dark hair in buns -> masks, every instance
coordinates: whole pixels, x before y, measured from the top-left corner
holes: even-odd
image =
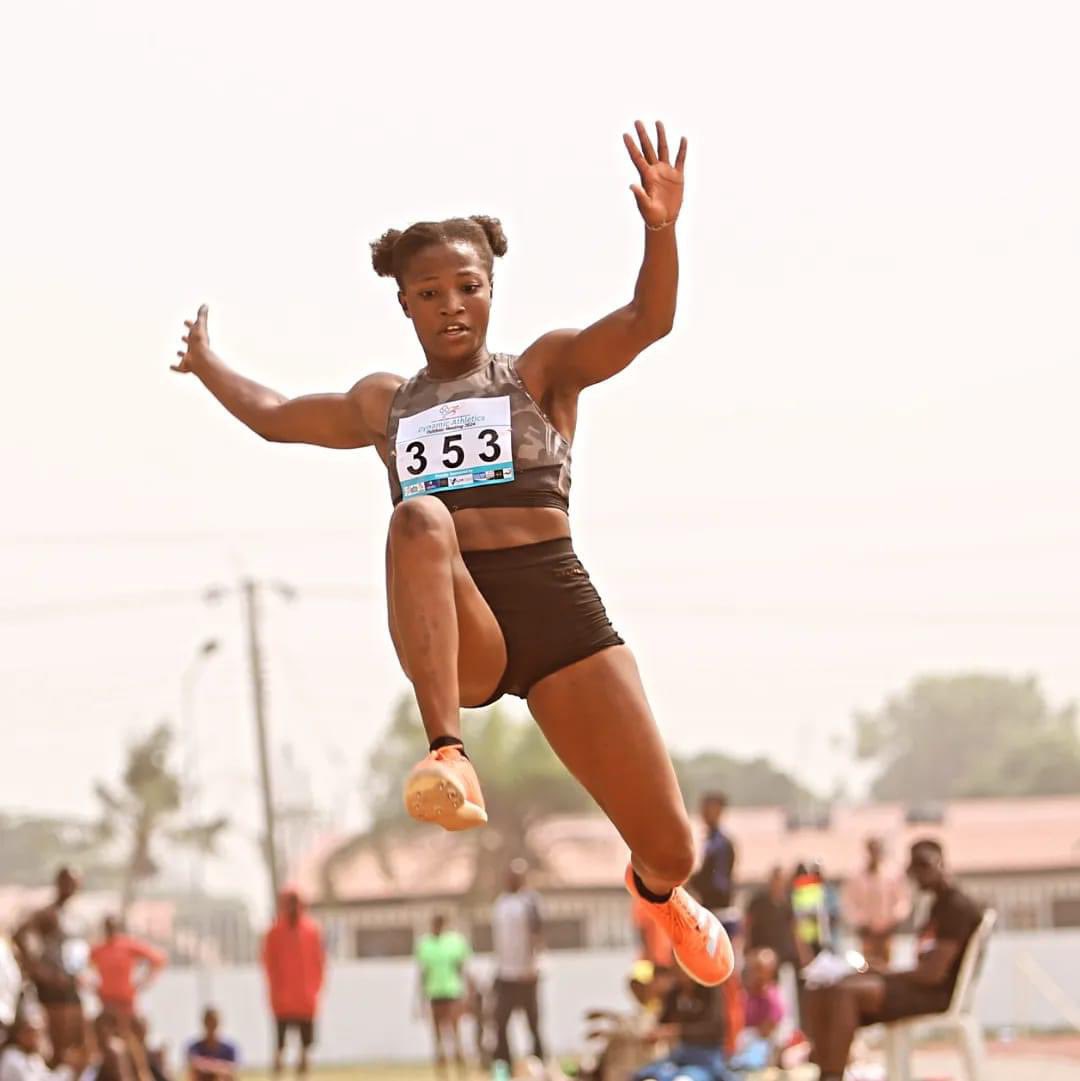
[[[390,229],[377,240],[371,243],[372,263],[377,274],[394,278],[401,285],[403,275],[411,258],[421,250],[434,244],[453,242],[466,242],[473,245],[485,263],[489,276],[492,274],[494,258],[504,256],[509,247],[500,219],[481,215],[475,215],[467,218],[454,218],[439,222],[421,222],[412,225],[404,231]]]

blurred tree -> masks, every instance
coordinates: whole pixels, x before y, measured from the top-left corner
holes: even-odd
[[[544,867],[544,853],[533,850],[529,836],[530,827],[548,815],[593,810],[596,805],[559,761],[535,723],[527,716],[515,716],[497,705],[480,711],[465,711],[462,719],[470,756],[482,780],[489,819],[488,827],[461,835],[478,848],[471,894],[480,899],[497,893],[510,860],[521,855],[536,867]],[[391,838],[418,827],[406,814],[401,795],[406,775],[417,760],[423,729],[412,694],[407,692],[398,702],[391,720],[370,758],[364,786],[373,820],[371,830],[346,842],[324,863],[322,890],[331,897],[335,870],[361,849],[372,848],[390,874],[389,854]],[[691,804],[709,787],[727,791],[734,804],[793,803],[811,798],[807,791],[761,758],[746,763],[717,753],[676,759],[676,769]]]
[[[687,806],[693,810],[707,791],[717,791],[725,794],[732,805],[792,807],[816,802],[815,794],[764,758],[740,759],[718,752],[704,752],[693,756],[673,755],[673,762]]]
[[[102,781],[95,784],[95,792],[101,804],[100,833],[107,841],[121,835],[126,841],[128,854],[122,881],[122,910],[126,913],[135,896],[139,884],[157,873],[158,865],[152,853],[161,838],[212,853],[217,838],[228,822],[222,817],[195,823],[181,821],[183,794],[179,776],[171,769],[168,761],[173,735],[167,723],[161,722],[146,738],[129,745],[121,790],[115,790]]]
[[[871,791],[878,798],[913,802],[954,797],[1048,795],[1080,791],[1080,740],[1077,735],[1075,702],[1051,710],[1035,677],[1013,678],[1003,675],[971,673],[918,677],[901,694],[890,697],[878,711],[855,714],[856,754],[861,760],[874,762],[879,769]]]
[[[79,868],[86,885],[91,888],[114,886],[118,880],[118,872],[101,853],[99,831],[95,823],[59,817],[5,814],[0,814],[0,882],[29,886],[50,885],[58,868],[67,865]]]

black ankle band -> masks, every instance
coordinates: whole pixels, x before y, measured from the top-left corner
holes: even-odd
[[[657,894],[651,891],[645,886],[637,872],[633,870],[633,878],[635,886],[640,896],[645,900],[651,903],[658,904],[666,903],[671,897],[673,891],[669,891],[665,894]]]
[[[465,753],[463,741],[458,737],[447,735],[443,735],[432,741],[429,746],[429,751],[434,752],[444,747],[455,746],[459,748],[463,756],[468,757]]]

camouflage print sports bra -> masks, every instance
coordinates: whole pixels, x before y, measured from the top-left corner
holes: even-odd
[[[400,386],[391,404],[387,427],[389,480],[393,504],[424,494],[438,496],[450,510],[485,507],[553,507],[568,513],[571,457],[570,446],[529,394],[515,369],[516,357],[496,353],[481,367],[459,378],[438,381],[421,372]]]

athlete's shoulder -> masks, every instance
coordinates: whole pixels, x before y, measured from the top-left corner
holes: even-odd
[[[561,328],[544,333],[525,349],[518,359],[518,366],[525,365],[542,365],[556,357],[572,342],[579,336],[581,330],[570,328]]]
[[[400,388],[405,381],[401,376],[393,373],[380,371],[368,374],[356,382],[345,396],[363,431],[371,438],[380,437],[384,434],[394,398]]]
[[[393,395],[402,384],[406,381],[404,377],[395,373],[379,371],[364,376],[355,383],[348,393],[352,396],[368,396],[382,394]]]
[[[373,409],[379,411],[384,407],[388,410],[394,396],[405,381],[403,377],[393,373],[380,371],[368,374],[356,382],[347,394],[348,398],[366,413]]]

